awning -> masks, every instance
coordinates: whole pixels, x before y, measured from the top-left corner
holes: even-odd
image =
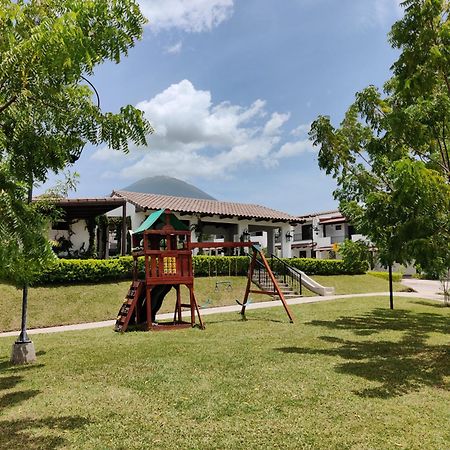
[[[166,222],[166,216],[165,209],[161,209],[156,211],[148,216],[144,221],[132,234],[138,234],[142,233],[146,230],[153,228],[155,229],[155,227],[158,221],[163,224],[167,223]],[[188,230],[190,229],[173,214],[171,213],[169,216],[170,225],[171,224],[175,230]]]
[[[121,198],[113,198],[109,197],[107,198],[79,198],[71,199],[67,198],[50,200],[52,201],[58,209],[64,211],[64,220],[85,219],[99,216],[126,204],[126,200]],[[33,201],[38,201],[40,197],[36,197]]]

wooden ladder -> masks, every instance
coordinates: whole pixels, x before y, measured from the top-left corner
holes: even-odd
[[[136,323],[139,323],[138,311],[137,304],[145,285],[145,281],[133,281],[120,309],[117,317],[115,327],[115,331],[120,332],[125,332],[131,319],[134,313],[136,315]]]

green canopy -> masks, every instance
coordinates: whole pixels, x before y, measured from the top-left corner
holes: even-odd
[[[166,220],[165,208],[154,212],[146,218],[144,222],[132,233],[135,234],[140,234],[149,229],[156,229],[155,226],[158,222],[165,224]],[[190,229],[173,214],[171,213],[169,216],[169,221],[175,230],[188,230]]]

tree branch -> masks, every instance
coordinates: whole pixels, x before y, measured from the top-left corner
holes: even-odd
[[[17,95],[15,95],[9,99],[7,102],[2,105],[0,105],[0,113],[1,113],[13,104],[17,99]]]

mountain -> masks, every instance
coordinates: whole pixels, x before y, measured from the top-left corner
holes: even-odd
[[[179,197],[184,197],[200,199],[217,200],[213,197],[196,187],[186,182],[172,177],[164,176],[155,176],[144,178],[128,186],[119,190],[134,192],[145,193],[149,193]]]

